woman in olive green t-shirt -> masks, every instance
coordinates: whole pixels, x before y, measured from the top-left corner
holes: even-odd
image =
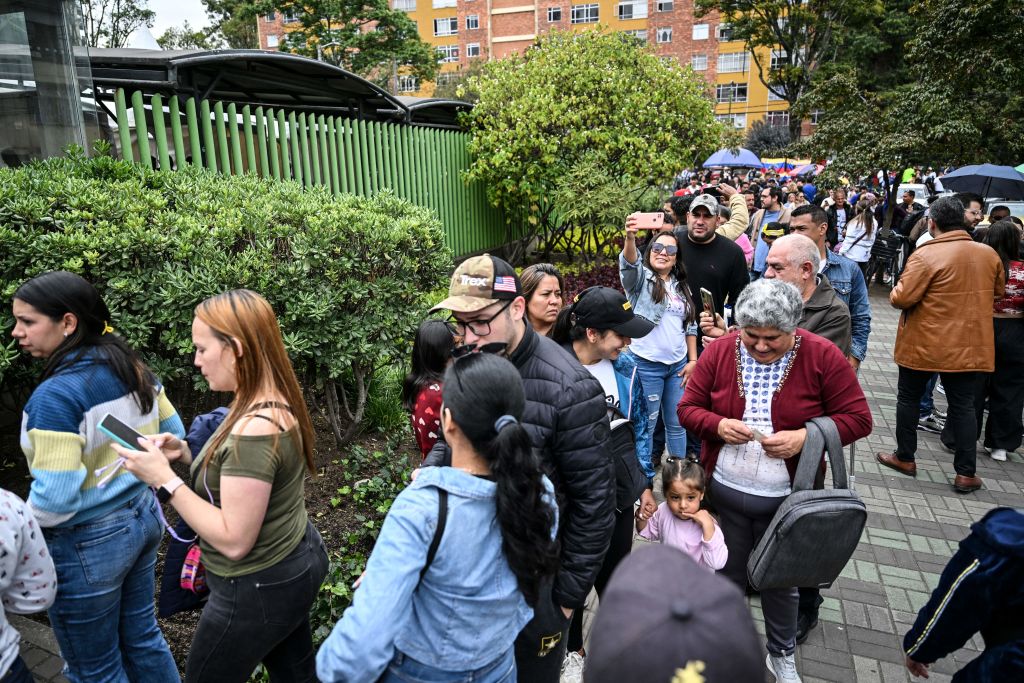
[[[126,468],[158,491],[198,534],[211,594],[196,631],[186,666],[186,683],[244,683],[261,661],[274,681],[317,681],[308,613],[327,571],[327,554],[319,535],[309,521],[304,507],[303,484],[306,472],[313,473],[313,429],[296,377],[285,350],[278,322],[267,300],[248,290],[233,290],[203,301],[197,308],[192,330],[196,353],[195,363],[214,391],[232,391],[235,395],[229,413],[198,456],[193,461],[186,443],[166,433],[152,438],[142,452],[117,449],[126,459]],[[192,488],[185,486],[169,467],[172,461],[191,463]]]

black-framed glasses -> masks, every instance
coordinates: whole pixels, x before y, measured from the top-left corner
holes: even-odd
[[[506,302],[494,315],[489,318],[481,320],[465,321],[460,321],[453,316],[449,317],[446,322],[454,325],[456,334],[460,336],[464,336],[466,332],[467,328],[475,335],[479,337],[484,337],[490,334],[490,324],[509,307],[514,300],[514,298]]]
[[[676,245],[669,245],[658,242],[652,244],[651,248],[654,253],[660,253],[664,251],[668,256],[673,256],[677,254],[678,248]]]
[[[457,360],[468,356],[475,353],[503,354],[509,345],[505,342],[491,342],[482,345],[476,344],[468,344],[455,347],[452,352],[453,359]]]

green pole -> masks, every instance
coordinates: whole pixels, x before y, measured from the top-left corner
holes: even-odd
[[[301,160],[300,144],[297,119],[294,111],[288,113],[289,133],[289,138],[291,150],[293,178],[299,183],[303,184],[304,175]]]
[[[331,192],[336,195],[340,193],[340,185],[336,128],[336,119],[332,116],[326,116],[327,130],[327,136],[329,167],[331,182]]]
[[[128,118],[125,92],[123,88],[118,88],[115,92],[115,105],[119,138],[121,150],[121,158],[130,162],[134,162],[134,151],[132,143],[131,134]]]
[[[148,128],[145,113],[143,95],[141,91],[134,91],[132,94],[132,103],[138,146],[139,146],[140,160],[147,168],[153,169],[151,153],[148,137]]]
[[[214,172],[218,172],[217,152],[214,140],[214,136],[211,118],[212,117],[209,100],[203,99],[200,104],[204,144],[205,148],[205,156],[207,168]]]
[[[253,124],[251,110],[249,105],[244,105],[242,110],[243,124],[243,135],[245,147],[246,172],[257,174],[256,149],[256,143],[254,137]]]
[[[312,172],[313,183],[317,185],[321,185],[323,180],[321,171],[320,158],[320,149],[316,118],[315,114],[310,113],[307,119],[309,150],[308,156]]]
[[[221,172],[226,175],[231,175],[231,157],[227,139],[227,130],[223,102],[217,101],[214,106],[214,110],[216,118],[216,129],[217,141],[220,158],[219,160],[220,164]]]
[[[301,160],[304,187],[310,187],[313,181],[311,171],[310,154],[309,135],[305,113],[300,113],[298,117],[299,145],[299,152]]]
[[[189,136],[189,141],[193,166],[201,167],[203,163],[202,148],[202,142],[200,137],[198,119],[196,111],[196,104],[194,98],[188,98],[185,103],[186,107],[186,119]]]
[[[361,159],[362,157],[361,172],[363,180],[363,195],[370,197],[375,191],[374,179],[372,173],[373,156],[370,147],[371,143],[370,139],[370,127],[365,120],[359,120]]]
[[[259,167],[260,175],[265,178],[271,176],[271,169],[269,164],[267,134],[268,132],[264,109],[262,106],[258,106],[255,113],[256,119],[256,132],[258,144],[259,160]]]
[[[154,94],[150,99],[151,109],[153,120],[153,129],[157,150],[159,166],[160,170],[171,170],[170,159],[167,142],[167,135],[163,113],[163,106],[162,97],[158,94]]]
[[[281,173],[280,179],[287,180],[292,179],[289,150],[288,128],[285,121],[285,115],[283,110],[278,110],[276,114],[277,119],[276,134],[280,147],[281,161],[281,165],[280,169]]]
[[[169,102],[169,111],[171,122],[172,139],[173,143],[175,158],[175,167],[180,169],[187,165],[186,158],[181,120],[180,104],[178,97],[175,95],[170,97]]]
[[[355,182],[356,193],[364,197],[369,194],[364,182],[365,166],[365,157],[363,139],[363,128],[360,124],[360,120],[354,119],[349,122],[350,127],[353,159],[352,171]]]
[[[375,121],[371,123],[373,130],[373,148],[375,175],[375,191],[381,191],[387,187],[386,165],[384,159],[384,150],[385,140],[383,126],[380,122]]]
[[[322,184],[326,186],[330,189],[333,183],[330,165],[330,148],[328,144],[326,117],[321,113],[317,118],[317,128],[319,152],[319,161],[321,169]]]
[[[232,166],[232,171],[234,175],[244,175],[241,137],[239,132],[237,107],[235,103],[229,103],[227,111],[227,125],[230,138],[230,143]]]
[[[353,194],[360,194],[360,187],[357,176],[355,134],[354,132],[352,119],[346,118],[342,120],[344,134],[343,149],[346,169],[345,173],[346,185],[346,192]]]

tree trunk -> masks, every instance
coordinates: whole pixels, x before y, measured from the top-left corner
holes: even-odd
[[[352,368],[355,385],[355,410],[351,408],[345,388],[333,380],[326,381],[325,386],[327,417],[338,448],[342,447],[352,440],[360,428],[365,411],[367,396],[366,368],[353,363]],[[342,427],[342,418],[347,419],[349,424]]]

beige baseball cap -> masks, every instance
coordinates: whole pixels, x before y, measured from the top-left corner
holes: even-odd
[[[442,309],[463,313],[478,311],[498,301],[514,299],[522,295],[521,283],[513,267],[505,261],[488,253],[464,260],[456,269],[451,278],[448,297],[430,309],[431,312]]]

